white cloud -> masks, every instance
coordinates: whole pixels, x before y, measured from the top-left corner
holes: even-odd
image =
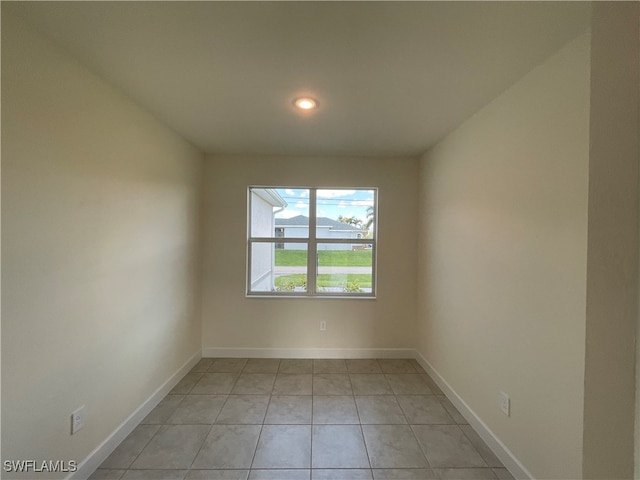
[[[338,205],[338,208],[347,208],[348,205],[346,201],[340,201]]]
[[[329,198],[342,197],[352,195],[355,193],[355,190],[339,190],[317,190],[317,198]]]
[[[373,199],[369,199],[371,200],[354,200],[350,202],[350,205],[353,206],[373,206],[374,202],[373,203]]]
[[[294,217],[303,214],[299,211],[291,209],[288,209],[283,211],[276,214],[276,218],[282,218],[286,219]]]
[[[294,190],[290,189],[285,189],[285,191],[286,195],[293,196],[297,195],[296,194],[296,192]]]
[[[298,201],[295,206],[295,208],[299,209],[304,210],[308,208],[308,204],[304,202],[300,201]]]

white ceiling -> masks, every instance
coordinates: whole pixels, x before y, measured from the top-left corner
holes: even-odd
[[[116,86],[203,151],[214,153],[241,153],[315,155],[418,155],[566,43],[588,28],[590,5],[580,2],[21,2],[3,2],[3,8],[11,9],[62,46],[86,66]],[[309,116],[294,111],[291,99],[302,94],[312,95],[319,101],[319,109]]]

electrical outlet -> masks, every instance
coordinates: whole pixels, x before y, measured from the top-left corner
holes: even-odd
[[[72,435],[76,433],[84,427],[86,417],[85,406],[83,405],[73,412],[71,416],[71,433]]]
[[[505,393],[500,391],[499,395],[498,402],[500,410],[501,410],[505,415],[510,416],[510,400],[509,396]]]
[[[327,329],[327,322],[325,321],[321,321],[320,324],[320,331],[326,331]]]

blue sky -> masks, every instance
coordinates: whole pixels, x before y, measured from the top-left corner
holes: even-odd
[[[366,212],[367,207],[373,205],[374,201],[374,190],[338,189],[319,189],[317,192],[317,216],[326,217],[336,219],[341,215],[347,217],[356,217],[365,221],[367,217]],[[284,199],[288,205],[285,210],[276,214],[277,218],[290,218],[299,215],[309,216],[309,191],[306,189],[275,189]]]

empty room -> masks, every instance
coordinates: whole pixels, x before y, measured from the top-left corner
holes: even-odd
[[[126,2],[1,2],[2,304],[1,345],[1,450],[3,479],[182,480],[640,479],[640,369],[639,260],[640,4],[636,2]]]

